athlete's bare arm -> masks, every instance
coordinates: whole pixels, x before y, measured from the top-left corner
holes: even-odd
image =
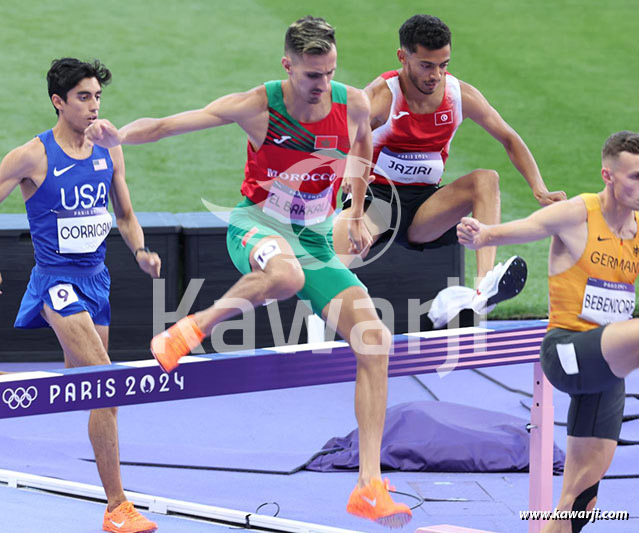
[[[5,200],[14,189],[19,185],[23,185],[23,193],[29,193],[31,187],[35,191],[46,175],[46,168],[47,162],[44,147],[39,139],[34,138],[23,145],[14,149],[6,155],[0,163],[0,203]]]
[[[349,236],[350,246],[349,253],[364,253],[372,243],[372,238],[364,223],[364,203],[373,152],[370,124],[370,107],[368,99],[363,91],[347,86],[347,102],[349,129],[349,135],[351,139],[351,147],[347,158],[344,178],[349,182],[352,196],[351,211],[351,217],[349,221]]]
[[[23,145],[11,151],[4,157],[0,163],[0,203],[2,203],[17,186],[22,185],[23,189],[23,197],[29,197],[35,191],[46,174],[46,156],[44,148],[42,144],[38,139],[34,138]],[[2,277],[0,273],[0,285],[2,282]]]
[[[364,89],[369,99],[371,108],[370,117],[370,127],[373,130],[383,125],[388,119],[392,103],[392,94],[387,84],[385,79],[379,76],[368,85]]]
[[[486,246],[499,246],[509,244],[519,244],[536,241],[552,236],[558,238],[577,259],[581,255],[585,243],[583,230],[587,219],[587,211],[583,199],[578,196],[567,201],[554,203],[535,212],[526,218],[496,225],[486,225],[470,217],[463,217],[457,228],[457,233],[460,243],[471,249],[477,249]]]
[[[230,94],[217,99],[202,109],[188,111],[162,118],[142,118],[124,126],[119,130],[106,120],[96,120],[86,131],[87,138],[97,144],[109,148],[122,144],[141,144],[158,141],[163,138],[234,123],[238,124],[247,134],[255,149],[259,148],[265,138],[268,125],[268,101],[264,85],[246,92]]]
[[[466,83],[460,81],[462,96],[463,118],[469,118],[484,128],[487,132],[501,143],[504,147],[514,165],[526,180],[531,188],[536,199],[542,206],[566,199],[565,191],[557,191],[549,192],[540,173],[537,165],[530,151],[524,142],[514,129],[507,124],[500,115],[477,89]]]
[[[125,178],[125,168],[122,148],[118,146],[109,150],[113,163],[113,174],[110,192],[110,196],[119,231],[126,244],[133,253],[140,248],[144,248],[144,235],[133,209],[127,184]],[[141,269],[155,279],[160,276],[161,261],[157,253],[153,252],[139,251],[135,257]]]
[[[392,102],[392,95],[384,79],[379,76],[364,89],[364,93],[368,98],[370,110],[369,119],[369,128],[373,130],[385,123],[388,118]],[[343,190],[346,194],[351,192],[351,180],[345,179],[343,183]],[[368,181],[372,181],[371,177]]]

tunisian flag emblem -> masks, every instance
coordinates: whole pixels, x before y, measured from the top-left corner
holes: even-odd
[[[435,112],[435,125],[440,126],[449,124],[453,124],[453,109],[448,109],[450,110]]]

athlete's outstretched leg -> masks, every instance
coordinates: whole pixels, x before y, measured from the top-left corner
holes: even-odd
[[[304,284],[304,273],[289,244],[281,236],[270,236],[262,239],[253,247],[250,260],[251,272],[244,275],[216,302],[208,308],[182,319],[166,331],[154,337],[151,342],[151,350],[156,359],[165,371],[169,372],[178,366],[180,358],[191,352],[206,336],[210,335],[216,325],[242,312],[246,312],[270,299],[281,300],[289,298],[301,290]]]
[[[407,233],[409,241],[415,243],[425,243],[434,241],[470,213],[484,224],[497,224],[500,220],[500,201],[499,176],[497,172],[493,170],[477,169],[466,175],[462,176],[438,190],[423,203],[416,213]],[[477,277],[482,278],[494,267],[496,252],[496,247],[485,247],[477,251]]]
[[[388,359],[391,342],[391,333],[379,318],[372,301],[365,290],[359,286],[352,286],[337,294],[322,312],[328,325],[332,327],[350,344],[357,359],[357,369],[355,389],[355,410],[359,431],[359,477],[357,486],[350,496],[347,509],[352,514],[375,521],[383,525],[398,526],[406,524],[411,518],[411,511],[406,505],[393,502],[389,494],[389,485],[381,480],[380,458],[382,437],[386,410],[388,374]]]

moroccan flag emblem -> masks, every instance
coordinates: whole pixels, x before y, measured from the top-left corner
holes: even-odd
[[[314,149],[337,149],[338,145],[338,137],[330,135],[317,135],[315,138]]]

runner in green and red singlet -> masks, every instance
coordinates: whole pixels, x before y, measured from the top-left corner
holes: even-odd
[[[363,252],[370,246],[371,236],[361,220],[372,149],[368,98],[359,90],[333,81],[337,57],[334,30],[325,20],[308,16],[296,21],[287,30],[282,64],[288,76],[286,80],[266,83],[246,92],[223,96],[204,108],[160,119],[140,119],[118,130],[107,121],[99,121],[87,129],[87,135],[94,143],[107,147],[156,141],[165,137],[235,123],[248,134],[247,161],[242,191],[244,198],[231,214],[227,243],[232,260],[243,276],[215,305],[183,319],[151,341],[151,350],[162,367],[169,372],[220,323],[243,310],[272,299],[284,299],[296,295],[311,302],[314,311],[325,319],[351,345],[357,359],[355,410],[359,426],[360,476],[347,504],[348,512],[395,528],[409,522],[412,513],[406,505],[393,503],[380,471],[380,452],[386,405],[388,356],[391,334],[381,321],[362,283],[336,257],[332,242],[332,221],[336,195],[344,175],[352,181],[352,215],[348,230],[352,253]]]

